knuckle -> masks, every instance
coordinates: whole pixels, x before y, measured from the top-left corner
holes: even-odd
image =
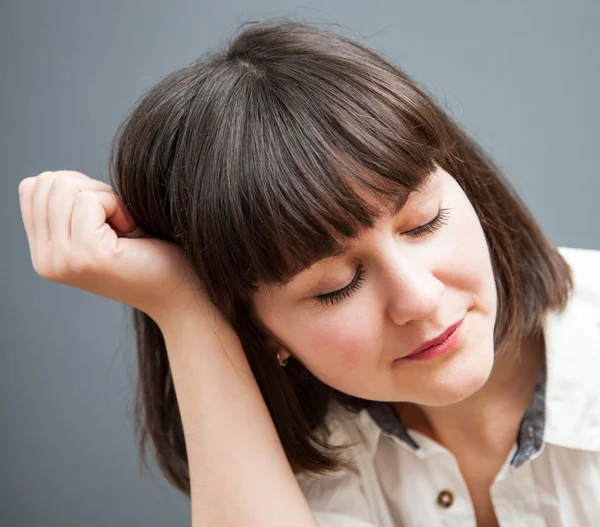
[[[53,180],[56,176],[56,173],[51,171],[46,171],[41,173],[36,177],[41,181],[49,181]]]
[[[35,185],[35,177],[29,177],[22,180],[21,181],[18,186],[18,190],[20,195],[28,194],[30,191]]]
[[[79,170],[58,170],[57,173],[64,177],[72,179],[77,179],[87,181],[91,179],[88,175],[78,171]]]
[[[40,247],[38,246],[35,251],[35,255],[32,255],[32,262],[35,270],[37,274],[44,278],[53,280],[54,278],[52,256],[51,258],[50,246],[46,247]]]
[[[43,259],[35,258],[31,260],[34,270],[37,274],[43,278],[48,279],[53,279],[52,270]]]
[[[38,175],[26,178],[22,181],[30,181],[32,185],[33,186],[37,186],[40,182],[45,180],[49,178],[49,177],[53,177],[54,173],[51,171],[43,171],[45,172],[40,172]]]
[[[49,194],[54,194],[57,190],[60,186],[61,188],[64,183],[64,179],[59,176],[60,175],[54,175],[56,176],[50,178],[49,189]]]

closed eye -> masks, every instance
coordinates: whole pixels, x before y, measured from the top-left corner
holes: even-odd
[[[333,305],[350,296],[360,287],[364,280],[365,270],[363,266],[359,265],[355,274],[351,282],[344,288],[328,293],[315,296],[315,303],[321,307],[329,303]],[[417,227],[404,233],[411,237],[419,237],[437,230],[442,226],[446,224],[450,214],[450,208],[441,208],[435,218],[427,224]]]
[[[440,228],[441,226],[446,224],[449,217],[450,209],[448,208],[441,208],[439,211],[437,216],[430,222],[422,226],[417,227],[407,232],[406,234],[413,237],[417,237],[427,233],[431,233]]]

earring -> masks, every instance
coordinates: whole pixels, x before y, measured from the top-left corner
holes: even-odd
[[[277,358],[280,365],[280,366],[285,367],[288,361],[289,357],[289,356],[282,360],[280,354],[282,352],[278,351],[277,354]]]

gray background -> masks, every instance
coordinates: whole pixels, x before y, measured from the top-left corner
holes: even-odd
[[[155,469],[151,478],[138,471],[131,416],[135,363],[132,335],[123,305],[40,278],[33,270],[18,205],[18,182],[46,170],[74,169],[105,180],[109,142],[123,116],[143,91],[165,74],[191,61],[207,49],[217,47],[245,19],[286,16],[311,22],[341,24],[340,32],[356,37],[401,65],[428,89],[497,160],[524,197],[550,238],[559,245],[600,249],[599,220],[600,187],[597,158],[600,135],[600,105],[598,97],[600,78],[600,3],[594,0],[407,1],[373,3],[324,0],[298,3],[287,1],[243,1],[26,0],[3,2],[0,8],[0,151],[2,162],[0,202],[0,310],[0,456],[0,526],[156,526],[189,524],[189,502],[173,490]]]

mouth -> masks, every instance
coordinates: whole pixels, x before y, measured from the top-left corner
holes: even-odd
[[[423,360],[433,358],[443,354],[449,351],[457,345],[461,336],[461,331],[464,319],[464,316],[463,318],[449,327],[449,328],[436,338],[426,342],[407,355],[401,358],[400,360]]]

